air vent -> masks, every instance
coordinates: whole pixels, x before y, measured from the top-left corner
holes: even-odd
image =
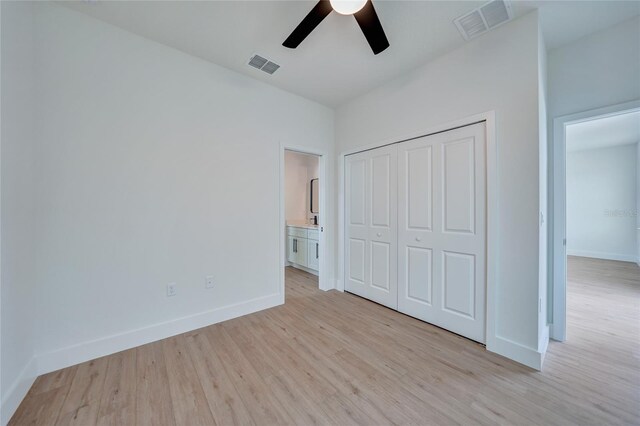
[[[248,64],[253,67],[260,69],[268,62],[268,60],[258,55],[254,55],[250,60]]]
[[[256,54],[251,57],[248,63],[248,65],[261,70],[269,74],[273,74],[281,66],[261,56]]]
[[[277,64],[273,62],[269,61],[263,66],[261,70],[269,74],[273,74],[280,66]]]
[[[468,40],[478,36],[485,32],[511,20],[513,18],[510,4],[503,0],[494,0],[454,20],[455,24],[465,40]]]

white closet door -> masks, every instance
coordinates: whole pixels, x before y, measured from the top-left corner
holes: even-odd
[[[485,123],[465,127],[399,144],[398,233],[398,310],[402,312],[480,342],[485,342],[485,261],[486,243],[485,206],[486,194]]]
[[[397,145],[392,145],[352,155],[346,157],[345,208],[346,229],[345,248],[346,259],[345,266],[345,290],[397,310]]]

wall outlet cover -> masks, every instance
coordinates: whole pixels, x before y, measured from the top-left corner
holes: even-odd
[[[175,283],[169,283],[167,286],[167,297],[175,296],[176,294],[176,290],[177,284]]]
[[[214,286],[214,277],[210,275],[211,276],[206,276],[205,284],[205,288],[213,288]]]

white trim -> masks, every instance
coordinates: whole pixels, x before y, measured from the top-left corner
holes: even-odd
[[[37,365],[35,357],[32,357],[26,365],[12,385],[9,388],[7,392],[3,397],[1,405],[2,418],[0,420],[0,424],[6,425],[14,414],[17,409],[38,376]]]
[[[338,164],[339,169],[338,172],[339,177],[338,200],[338,271],[336,283],[336,289],[341,292],[344,292],[345,284],[344,278],[345,274],[344,262],[345,252],[345,195],[344,191],[345,185],[345,158],[348,153],[343,153],[339,155]]]
[[[289,266],[303,271],[309,273],[313,275],[319,276],[319,272],[316,270],[311,269],[302,265],[300,265],[293,263],[289,263]]]
[[[499,336],[495,336],[493,347],[491,351],[529,367],[539,371],[541,370],[544,357],[544,353],[529,347]]]
[[[549,343],[549,337],[550,329],[549,325],[545,325],[539,338],[539,343],[538,345],[539,351],[542,355],[541,364],[541,367],[543,362],[546,354]]]
[[[327,291],[335,288],[333,280],[328,276],[327,269],[327,249],[326,236],[331,231],[326,227],[328,214],[327,203],[327,196],[332,194],[327,184],[328,180],[327,177],[328,153],[324,150],[281,143],[280,146],[280,163],[279,196],[280,207],[279,222],[280,262],[279,264],[280,274],[280,292],[282,299],[282,303],[284,303],[285,291],[285,281],[284,268],[288,263],[286,259],[286,245],[284,236],[286,235],[285,194],[285,151],[291,151],[305,154],[316,155],[319,159],[319,184],[320,188],[319,201],[320,214],[319,215],[319,224],[321,232],[319,232],[319,266],[318,273],[320,290]]]
[[[555,340],[562,341],[566,340],[566,249],[564,243],[566,235],[566,127],[569,125],[634,111],[640,110],[640,100],[633,101],[563,116],[555,118],[553,123],[552,164],[553,172],[549,186],[549,210],[553,212],[552,219],[552,251],[550,255],[552,272],[552,280],[551,324],[550,337]]]
[[[497,150],[496,127],[496,116],[495,111],[489,111],[416,131],[410,134],[391,138],[367,145],[346,150],[339,154],[338,223],[338,276],[337,287],[338,291],[344,291],[345,273],[344,261],[345,227],[345,194],[344,190],[345,180],[345,156],[422,136],[446,131],[484,121],[486,124],[487,198],[487,274],[486,281],[487,285],[486,294],[486,347],[489,351],[499,353],[527,365],[539,365],[530,360],[536,358],[529,355],[523,357],[519,355],[523,347],[517,343],[513,343],[516,347],[512,349],[508,349],[511,342],[503,339],[499,341],[496,335],[496,291],[498,276],[498,190]],[[538,352],[532,349],[524,348],[528,351]],[[514,354],[519,358],[514,358],[508,354]]]
[[[496,306],[498,275],[499,252],[498,247],[499,218],[498,197],[498,162],[497,151],[496,118],[494,110],[485,114],[487,151],[486,156],[487,190],[486,197],[487,208],[486,225],[487,250],[486,257],[486,284],[486,349],[495,353],[497,323]]]
[[[600,252],[584,250],[567,250],[567,255],[570,256],[586,257],[591,258],[610,260],[628,262],[637,262],[637,256],[633,255],[619,254],[614,253]]]
[[[387,145],[398,143],[403,141],[437,133],[452,130],[459,127],[462,127],[482,121],[495,120],[495,111],[489,111],[483,113],[477,114],[460,119],[437,125],[426,128],[419,129],[410,133],[395,137],[385,139],[366,145],[346,150],[340,153],[343,161],[345,156],[357,153]]]
[[[42,354],[37,356],[38,374],[44,374],[84,362],[180,334],[266,309],[281,305],[280,294],[272,294],[208,311],[129,331],[84,342]]]

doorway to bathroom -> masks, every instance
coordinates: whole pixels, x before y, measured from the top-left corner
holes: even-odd
[[[320,154],[285,148],[283,152],[282,183],[281,187],[283,196],[281,207],[282,231],[283,262],[282,266],[283,292],[286,296],[285,301],[291,298],[309,296],[322,288],[322,273],[324,262],[323,250],[324,246],[324,187],[323,158]]]

